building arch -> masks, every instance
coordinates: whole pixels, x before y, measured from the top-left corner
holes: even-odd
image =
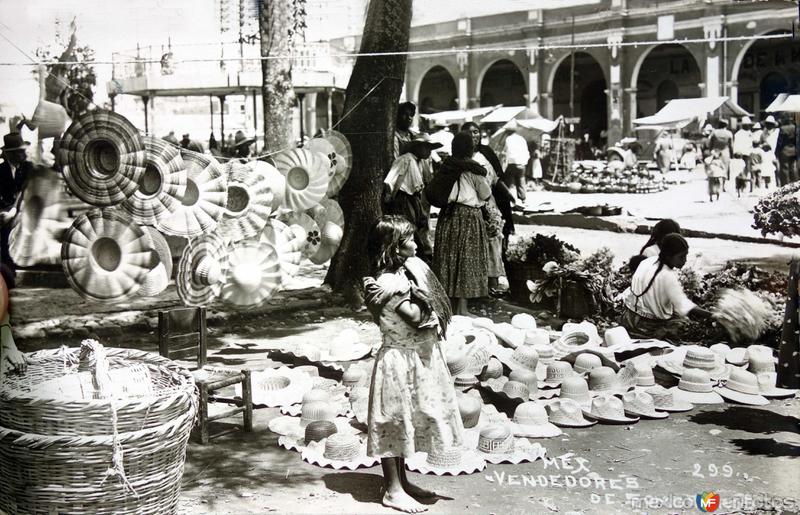
[[[434,64],[426,70],[417,83],[414,98],[416,98],[418,103],[418,110],[419,114],[429,114],[435,112],[457,109],[458,101],[458,92],[456,80],[447,68],[439,64]]]
[[[608,129],[608,98],[606,92],[608,85],[605,71],[599,61],[592,55],[587,52],[575,52],[575,64],[574,75],[571,76],[571,62],[568,58],[570,54],[558,61],[551,72],[549,89],[552,93],[552,117],[555,118],[562,115],[566,117],[579,117],[580,121],[577,125],[578,134],[588,133],[592,141],[596,143],[600,141],[602,133]],[[569,102],[571,84],[573,88],[573,109],[570,110]]]
[[[648,49],[640,55],[635,64],[631,78],[631,83],[636,92],[636,112],[631,114],[632,119],[655,114],[667,101],[676,98],[690,98],[699,97],[704,94],[700,86],[704,79],[704,70],[694,53],[686,46],[674,43],[667,43],[654,46]]]
[[[527,85],[525,76],[519,66],[511,60],[506,58],[501,58],[488,63],[479,74],[476,86],[476,95],[481,106],[503,104],[507,106],[518,105],[526,105]]]
[[[800,86],[800,45],[792,40],[783,38],[768,40],[758,39],[747,42],[736,58],[733,70],[737,73],[731,76],[736,84],[736,101],[744,109],[755,114],[757,118],[762,118],[764,109],[772,102],[778,93],[795,92]],[[770,30],[761,35],[788,33],[784,30]]]
[[[662,43],[660,44],[652,45],[645,49],[638,57],[633,65],[629,83],[631,88],[636,88],[638,82],[642,67],[645,62],[657,48],[665,46],[674,46],[681,47],[693,57],[695,63],[699,68],[701,76],[701,82],[705,82],[705,68],[700,64],[704,62],[703,56],[697,53],[694,49],[689,46],[678,43]]]
[[[757,42],[762,41],[754,37],[754,39],[745,42],[734,61],[731,70],[730,77],[737,81],[741,69],[741,67],[746,55]],[[758,37],[763,36],[777,34],[789,34],[789,31],[782,29],[774,29],[772,30],[768,30],[759,34]]]

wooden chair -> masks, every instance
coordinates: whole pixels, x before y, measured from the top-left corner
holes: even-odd
[[[199,391],[199,442],[204,445],[210,440],[209,425],[213,421],[232,417],[242,413],[243,417],[243,431],[253,432],[253,417],[251,371],[244,369],[240,371],[206,367],[207,359],[207,335],[206,310],[202,307],[180,308],[159,312],[159,354],[169,359],[194,362],[189,364],[195,378]],[[221,389],[241,382],[242,400],[214,395]],[[212,416],[208,412],[208,403],[210,399],[214,401],[237,405],[237,407]]]

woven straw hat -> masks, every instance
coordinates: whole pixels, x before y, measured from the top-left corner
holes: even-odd
[[[512,381],[507,376],[502,376],[479,382],[480,386],[503,399],[512,403],[517,403],[529,400],[548,399],[558,396],[559,389],[535,390],[530,390],[525,383],[517,380]]]
[[[464,428],[467,429],[477,426],[480,418],[482,403],[480,399],[470,395],[463,395],[457,395],[459,411]]]
[[[590,409],[583,409],[584,414],[590,418],[604,424],[628,424],[638,422],[639,417],[626,417],[622,400],[612,395],[602,394],[593,398]]]
[[[344,372],[342,378],[342,383],[347,387],[355,387],[364,377],[365,373],[362,369],[358,367],[350,366]]]
[[[508,323],[502,322],[493,324],[490,329],[501,342],[506,346],[515,349],[524,344],[525,336],[525,331],[516,328]]]
[[[735,366],[747,366],[748,362],[748,349],[743,347],[731,349],[723,356],[726,362]]]
[[[138,189],[140,180],[145,171],[146,152],[144,142],[137,129],[125,117],[110,111],[98,109],[88,112],[73,122],[61,138],[55,153],[65,179],[71,191],[79,198],[89,204],[100,207],[112,206],[121,202],[132,195]]]
[[[278,218],[285,224],[291,226],[297,226],[302,227],[304,234],[305,232],[303,247],[300,249],[303,256],[309,258],[317,253],[321,245],[321,233],[319,225],[308,215],[304,213],[298,213],[292,212],[283,214]]]
[[[187,174],[185,165],[179,149],[160,138],[145,135],[144,140],[146,152],[145,169],[138,182],[137,187],[131,196],[122,202],[122,208],[129,213],[135,222],[147,225],[154,225],[167,217],[181,206],[187,187]]]
[[[336,411],[336,416],[349,416],[352,414],[351,409],[351,403],[346,394],[348,389],[334,380],[316,377],[312,379],[312,388],[303,395],[301,403],[293,404],[282,404],[280,407],[280,412],[285,415],[295,416],[301,416],[302,412],[302,405],[309,402],[320,401],[326,402],[333,406]]]
[[[352,415],[358,423],[365,425],[368,423],[370,394],[370,388],[363,386],[356,386],[350,390],[350,408]]]
[[[371,467],[379,463],[381,458],[367,456],[366,449],[366,443],[358,435],[340,431],[319,442],[309,442],[305,450],[301,452],[302,459],[308,463],[322,467],[329,467],[339,470],[343,469],[352,470]]]
[[[515,436],[527,438],[549,438],[561,435],[562,431],[548,420],[547,412],[543,403],[532,401],[527,401],[517,406],[514,412],[511,428]]]
[[[606,329],[604,335],[605,347],[611,347],[617,345],[626,345],[632,343],[633,341],[630,337],[625,327],[618,326],[616,327]]]
[[[496,352],[498,359],[512,370],[525,369],[532,371],[536,371],[538,363],[538,353],[533,345],[523,344],[512,351],[509,349],[505,349],[501,352]]]
[[[595,326],[588,322],[583,322],[579,324],[565,323],[562,332],[561,337],[553,343],[557,358],[559,357],[593,348],[598,348],[600,345],[600,340]]]
[[[301,250],[305,244],[305,240],[299,237],[290,227],[276,219],[269,219],[261,233],[260,239],[266,242],[269,246],[273,247],[277,255],[281,270],[282,284],[284,284],[298,273],[302,256]]]
[[[588,373],[593,369],[601,367],[602,363],[600,358],[598,355],[591,353],[581,353],[576,356],[573,365],[573,369],[575,373],[583,375]]]
[[[652,368],[649,363],[643,361],[641,362],[637,362],[633,365],[636,372],[636,381],[635,385],[638,387],[648,387],[655,386],[655,380]]]
[[[515,438],[510,424],[506,423],[502,424],[494,423],[482,428],[478,434],[477,443],[474,438],[475,432],[465,433],[465,444],[470,448],[477,448],[478,455],[485,459],[487,463],[497,464],[504,463],[518,464],[533,461],[544,456],[544,449],[539,443],[533,444],[522,438]]]
[[[273,193],[267,177],[261,168],[253,168],[236,161],[230,161],[224,165],[223,169],[227,179],[227,201],[224,213],[219,225],[219,232],[229,241],[236,242],[257,236],[265,226],[272,211]]]
[[[546,330],[542,329],[531,329],[526,331],[524,341],[526,345],[541,346],[545,346],[550,347],[550,343],[549,334]]]
[[[220,296],[224,303],[240,308],[245,308],[259,305],[270,297],[280,287],[282,278],[280,265],[276,250],[264,240],[248,239],[237,243],[228,248],[229,262]]]
[[[731,347],[725,343],[717,343],[710,346],[709,349],[719,355],[725,360],[726,355],[731,351]]]
[[[150,270],[153,250],[151,238],[122,211],[111,209],[94,209],[76,218],[71,227],[66,231],[61,249],[62,268],[72,288],[84,298],[99,301],[121,300],[137,293]]]
[[[758,380],[755,374],[738,368],[734,368],[722,387],[715,387],[714,390],[727,400],[743,404],[761,406],[768,404],[769,402],[765,397],[761,395]]]
[[[272,158],[276,168],[286,179],[284,203],[283,207],[292,211],[300,213],[316,205],[325,197],[330,179],[328,174],[330,167],[329,161],[324,155],[304,149],[294,149],[278,153]]]
[[[521,369],[512,370],[509,375],[509,381],[513,381],[522,383],[526,385],[529,391],[529,396],[534,397],[538,390],[538,378],[535,372],[528,369],[520,368]]]
[[[564,379],[574,374],[571,364],[563,361],[556,361],[547,366],[546,377],[543,381],[539,383],[539,388],[556,388],[560,386]]]
[[[454,377],[466,371],[468,363],[466,355],[459,350],[452,350],[446,354],[446,363],[451,376]]]
[[[471,323],[473,327],[485,329],[490,331],[494,326],[494,322],[490,318],[486,317],[477,317],[473,319],[469,319],[469,317],[459,317],[460,318],[467,318]]]
[[[570,399],[559,399],[545,405],[550,422],[559,427],[574,428],[588,427],[596,424],[596,422],[585,419],[581,405]]]
[[[600,361],[601,365],[611,368],[616,371],[619,370],[619,364],[614,359],[614,353],[604,348],[597,347],[593,348],[589,348],[563,355],[560,359],[572,364],[574,369],[576,361],[579,356],[589,354],[595,355]],[[587,360],[587,364],[590,361],[595,362],[597,361],[592,358],[582,358]]]
[[[644,390],[647,393],[653,398],[655,408],[657,411],[674,412],[684,412],[692,410],[694,407],[691,403],[687,402],[676,401],[671,391],[660,385],[656,385]]]
[[[643,391],[632,391],[623,394],[622,399],[626,413],[647,419],[662,419],[667,417],[668,413],[664,411],[657,411],[655,407],[655,401],[651,395]]]
[[[58,173],[44,166],[35,166],[26,177],[26,184],[22,192],[19,204],[19,213],[14,219],[8,241],[10,257],[17,266],[32,266],[38,264],[54,264],[60,261],[60,243],[54,234],[66,225],[60,220],[63,206],[62,182]]]
[[[429,453],[419,452],[406,459],[406,467],[411,471],[426,474],[433,474],[438,476],[449,475],[465,475],[481,471],[486,467],[486,461],[474,450],[470,450],[460,447],[453,447],[443,450],[433,450]]]
[[[337,407],[331,406],[323,402],[314,402],[301,405],[301,417],[283,415],[270,420],[268,427],[272,432],[282,436],[292,436],[296,438],[304,437],[305,429],[308,424],[316,420],[325,420],[333,422],[337,428],[337,432],[355,434],[360,431],[349,423],[351,419],[341,416],[336,416]]]
[[[169,235],[187,238],[193,238],[216,228],[226,211],[227,197],[227,179],[222,167],[213,157],[189,151],[184,149],[181,154],[187,172],[186,189],[180,204],[170,215],[156,221],[156,227],[161,231]]]
[[[178,265],[176,276],[176,285],[179,297],[188,306],[202,306],[208,304],[218,297],[221,291],[226,269],[228,265],[228,257],[227,248],[222,238],[215,233],[209,233],[190,241],[184,250]]]
[[[555,361],[555,352],[552,346],[548,343],[546,344],[538,345],[534,345],[534,349],[535,349],[538,355],[539,359],[539,365],[544,365],[545,371],[547,366]]]
[[[153,248],[153,261],[155,264],[147,275],[138,292],[138,296],[157,296],[166,289],[172,276],[173,266],[172,254],[168,243],[162,234],[154,228],[149,226],[143,226],[142,229],[151,237]]]
[[[502,376],[503,370],[502,364],[495,357],[491,357],[488,362],[486,366],[479,376],[480,381],[486,381],[490,379],[496,379]]]
[[[614,370],[609,367],[602,366],[591,370],[588,374],[588,385],[591,395],[596,395],[602,393],[606,393],[610,394],[621,393],[623,389],[618,380],[617,375]]]
[[[537,327],[535,318],[529,314],[525,313],[518,313],[512,316],[511,325],[516,328],[527,332],[536,329]]]
[[[780,388],[776,386],[777,376],[774,360],[771,355],[759,352],[749,353],[748,371],[756,375],[759,385],[760,394],[768,398],[786,398],[793,397],[798,391],[793,389]]]
[[[329,158],[330,164],[330,169],[329,174],[330,178],[326,195],[327,197],[331,198],[337,195],[348,178],[352,169],[352,150],[349,142],[343,134],[334,130],[324,131],[322,138],[315,138],[310,141],[306,147],[314,151],[320,152]]]
[[[725,364],[723,359],[718,355],[709,349],[704,347],[694,345],[676,349],[673,353],[657,359],[657,365],[673,375],[680,376],[688,369],[697,369],[702,370],[708,373],[710,378],[716,380],[725,378],[729,374],[730,370]]]
[[[359,332],[352,328],[344,328],[335,337],[322,347],[322,351],[320,360],[324,362],[340,362],[358,360],[370,354],[371,350],[370,346],[362,341]]]
[[[562,380],[560,391],[559,398],[572,400],[583,406],[588,407],[591,403],[591,394],[586,379],[576,374],[572,374]]]
[[[278,445],[287,449],[302,452],[310,442],[319,442],[339,431],[333,422],[323,420],[311,422],[307,425],[303,436],[298,438],[294,435],[290,436],[280,436],[278,439]]]
[[[307,374],[288,367],[280,367],[276,369],[268,369],[257,371],[252,371],[251,376],[253,404],[266,407],[277,407],[288,406],[305,401],[304,396],[310,392],[315,391],[317,396],[324,392],[327,397],[331,396],[322,390],[313,390],[313,378]],[[241,385],[237,385],[237,393],[241,396]],[[313,396],[308,399],[314,400]]]
[[[528,387],[523,383],[516,381],[508,380],[503,386],[502,391],[506,394],[509,399],[517,399],[521,401],[528,400],[530,397],[530,391]]]
[[[467,372],[463,372],[465,373],[460,374],[453,378],[454,387],[458,390],[463,391],[471,388],[479,383],[479,382],[476,376]]]
[[[670,388],[675,400],[681,402],[688,402],[694,404],[719,404],[724,402],[722,397],[717,393],[713,391],[711,379],[706,371],[698,369],[688,369],[681,375],[678,386]]]

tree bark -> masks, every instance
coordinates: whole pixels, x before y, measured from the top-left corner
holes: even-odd
[[[265,150],[276,151],[292,145],[292,117],[295,100],[292,84],[291,59],[263,59],[261,63],[262,73],[262,89],[264,140]],[[261,57],[278,56],[287,56],[291,54],[290,30],[292,29],[292,15],[291,2],[284,0],[260,0],[259,5],[259,28]]]
[[[407,56],[403,55],[385,56],[358,56],[346,92],[344,117],[339,129],[350,141],[353,153],[353,166],[350,177],[340,192],[339,199],[345,217],[345,230],[339,249],[331,262],[325,282],[354,305],[362,303],[361,280],[369,271],[366,248],[368,230],[382,214],[380,199],[383,179],[391,165],[396,112],[404,81]],[[404,52],[408,50],[413,0],[370,0],[361,44],[360,53]]]

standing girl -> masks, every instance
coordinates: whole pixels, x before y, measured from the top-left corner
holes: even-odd
[[[427,509],[415,499],[432,498],[435,494],[410,483],[405,472],[404,460],[416,452],[442,451],[462,445],[462,425],[452,380],[439,344],[451,315],[446,293],[428,267],[415,256],[414,227],[401,216],[383,216],[372,229],[368,238],[368,251],[373,276],[364,279],[366,305],[381,329],[383,343],[376,356],[371,383],[368,422],[368,455],[382,458],[385,491],[382,502],[385,506],[409,513],[418,513]]]

